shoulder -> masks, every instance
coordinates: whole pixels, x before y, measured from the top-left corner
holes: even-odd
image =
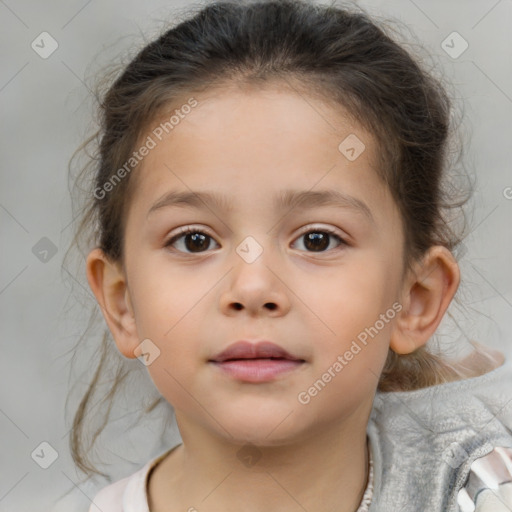
[[[397,510],[402,506],[409,510],[456,511],[458,492],[468,485],[469,475],[481,462],[473,466],[474,462],[487,456],[496,448],[512,449],[512,364],[508,359],[501,366],[480,376],[412,391],[377,393],[372,412],[368,430],[376,454],[376,495],[385,506],[381,510]],[[410,489],[414,489],[415,508],[411,505]],[[469,492],[473,502],[477,494]],[[499,483],[504,483],[509,478],[502,478]],[[494,456],[493,464],[499,460]]]
[[[129,482],[134,476],[133,474],[105,487],[97,493],[93,500],[89,509],[89,512],[123,512],[123,496]]]
[[[442,430],[471,425],[481,431],[491,426],[488,421],[493,421],[493,427],[500,423],[505,434],[512,422],[512,418],[507,407],[512,399],[512,359],[504,361],[499,367],[475,377],[445,383],[411,391],[377,392],[372,413],[372,420],[387,427],[386,431],[393,431],[405,421],[414,426],[413,430]]]
[[[149,475],[152,469],[159,463],[173,450],[180,445],[177,445],[154,458],[148,462],[136,472],[105,487],[97,493],[90,506],[89,512],[149,512],[147,490],[147,484]]]
[[[91,478],[80,484],[80,488],[75,484],[52,505],[51,512],[67,512],[71,511],[78,512],[128,512],[123,507],[123,498],[129,483],[133,475],[131,475],[108,485],[101,487],[98,486],[98,482]],[[91,496],[95,497],[91,500]]]

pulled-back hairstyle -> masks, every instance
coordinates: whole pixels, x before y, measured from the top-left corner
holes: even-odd
[[[360,9],[321,5],[303,1],[272,0],[253,2],[210,2],[143,48],[99,97],[100,126],[98,131],[85,142],[77,152],[93,143],[95,152],[78,177],[88,183],[86,203],[72,246],[86,240],[89,249],[98,245],[111,260],[123,263],[124,218],[131,196],[136,166],[106,194],[96,194],[130,158],[150,126],[198,92],[238,86],[262,86],[266,83],[286,83],[305,96],[314,95],[339,106],[377,139],[379,161],[375,170],[389,189],[400,211],[404,228],[404,272],[433,245],[442,245],[454,252],[462,240],[465,224],[456,231],[452,212],[461,211],[468,198],[450,179],[451,157],[460,155],[450,145],[452,105],[441,80],[426,70],[374,20]],[[398,355],[390,350],[378,386],[379,391],[410,390],[464,377],[464,368],[450,363],[422,346],[412,354]],[[102,374],[115,375],[107,397],[112,401],[119,384],[134,367],[115,350],[109,332],[105,329],[97,369],[75,415],[70,439],[72,455],[77,465],[87,473],[99,473],[88,461],[83,443],[85,418],[91,409],[91,402]],[[118,372],[107,371],[110,360],[118,362]],[[151,410],[163,398],[159,397],[147,410]],[[95,434],[92,445],[105,424]]]

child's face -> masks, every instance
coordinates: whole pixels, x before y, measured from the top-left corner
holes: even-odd
[[[130,349],[149,338],[161,352],[147,368],[161,394],[175,407],[178,421],[193,423],[224,436],[267,444],[311,434],[317,427],[349,418],[365,423],[385,359],[394,322],[393,303],[400,301],[403,235],[399,213],[388,191],[372,168],[378,149],[373,138],[359,126],[351,124],[343,114],[313,98],[300,96],[282,88],[255,92],[230,92],[224,95],[194,96],[200,103],[161,141],[148,131],[157,144],[143,160],[141,169],[137,169],[135,192],[129,210],[125,235],[125,267],[129,297],[137,331]],[[306,362],[265,382],[246,382],[222,372],[210,359],[237,340],[270,340]],[[356,198],[369,208],[370,216],[358,207],[329,205],[274,208],[275,200],[288,190],[317,192],[328,190]],[[223,194],[228,210],[209,203],[207,207],[165,206],[149,212],[170,191]],[[352,162],[337,148],[348,135],[355,134],[365,145],[365,150]],[[212,238],[181,237],[170,247],[164,246],[182,227],[191,226]],[[324,235],[318,240],[307,240],[306,232],[322,234],[325,227],[334,230],[348,245],[339,242],[334,235]]]

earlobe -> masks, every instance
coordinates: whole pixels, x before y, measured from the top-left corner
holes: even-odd
[[[100,248],[95,248],[88,254],[86,265],[86,272],[89,285],[97,300],[111,333],[120,352],[126,357],[135,358],[134,350],[140,343],[138,338],[133,310],[125,277],[118,263],[110,261]]]
[[[427,252],[420,262],[416,264],[414,270],[405,281],[402,291],[403,303],[403,308],[397,318],[391,335],[390,348],[398,354],[408,354],[426,344],[434,333],[442,319],[458,288],[460,280],[460,274],[458,264],[449,250],[442,246],[433,246]]]

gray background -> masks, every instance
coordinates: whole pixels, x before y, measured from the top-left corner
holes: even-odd
[[[174,1],[59,1],[45,2],[0,0],[0,29],[2,64],[0,69],[1,149],[0,221],[2,238],[0,275],[1,341],[0,374],[0,511],[33,510],[87,510],[94,493],[106,483],[100,480],[82,485],[69,453],[69,431],[76,402],[93,372],[86,359],[79,359],[70,381],[80,380],[66,408],[73,348],[87,322],[86,310],[69,295],[77,292],[87,300],[84,276],[74,269],[60,269],[74,227],[67,183],[67,164],[74,150],[92,129],[92,110],[87,81],[105,64],[155,36],[174,10],[187,4]],[[452,81],[465,110],[466,166],[477,175],[477,188],[471,207],[472,231],[465,243],[465,252],[460,263],[464,282],[459,295],[470,313],[463,314],[454,309],[455,322],[444,321],[441,328],[447,340],[456,341],[462,348],[468,336],[512,355],[511,327],[512,303],[511,234],[512,198],[512,151],[510,121],[512,110],[512,1],[469,1],[373,0],[358,3],[374,14],[401,20],[411,29],[414,45],[423,44],[432,55],[437,67]],[[129,474],[163,449],[176,443],[180,436],[172,427],[161,442],[158,436],[163,411],[126,434],[127,413],[120,409],[113,417],[107,447],[112,457],[110,470],[115,480]],[[44,60],[30,46],[42,31],[48,32],[59,43],[56,51]],[[440,45],[455,30],[470,44],[463,54],[453,59]],[[57,459],[47,470],[40,467],[30,455],[45,441],[59,454]],[[150,385],[144,367],[138,373],[141,389]],[[86,350],[94,354],[98,338],[87,339]],[[55,502],[71,489],[71,493],[55,507]],[[56,254],[41,252],[55,246]]]

